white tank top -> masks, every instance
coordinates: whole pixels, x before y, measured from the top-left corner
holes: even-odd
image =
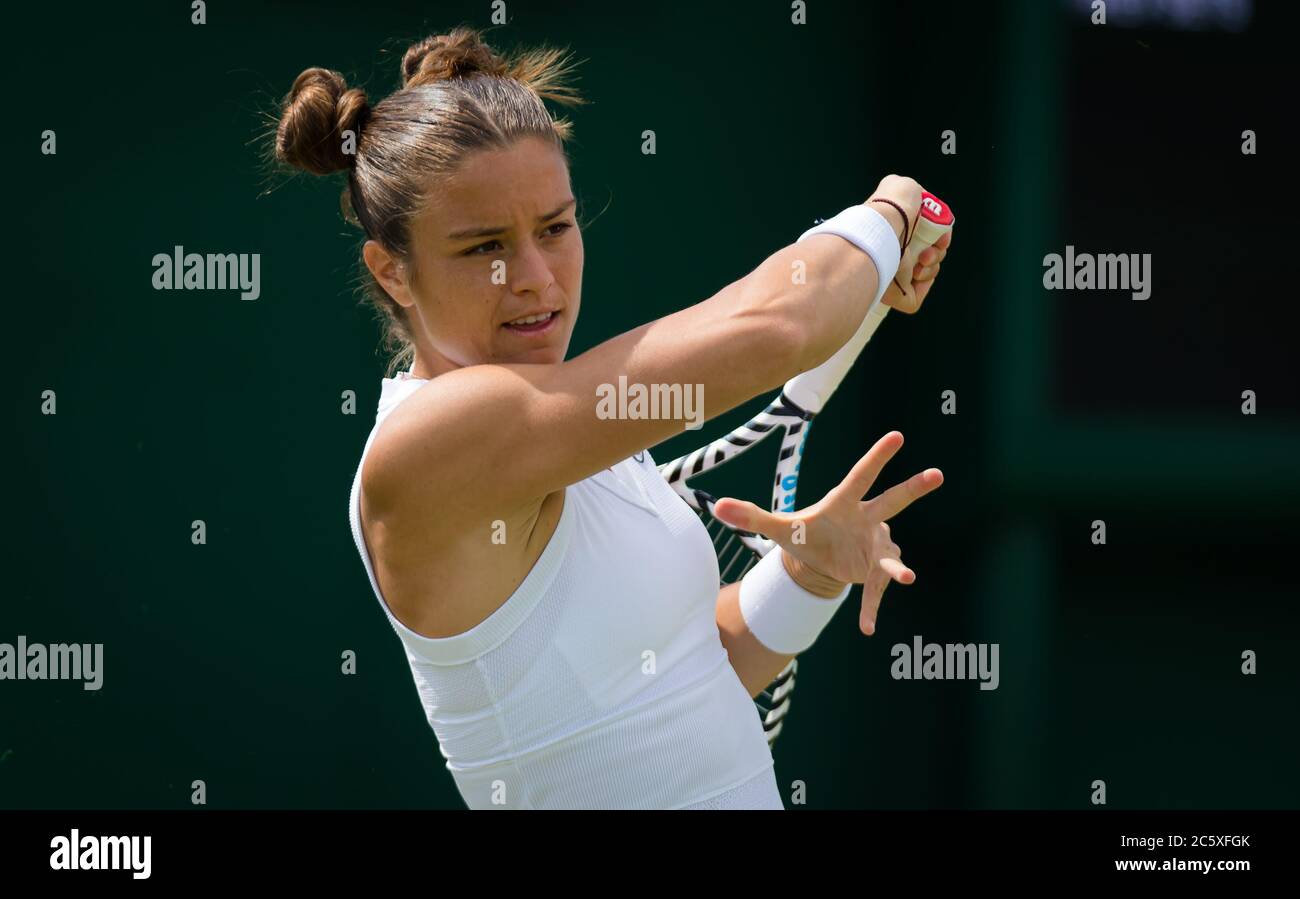
[[[553,536],[521,584],[500,608],[472,629],[443,639],[420,636],[397,620],[383,599],[359,524],[360,468],[382,421],[399,403],[427,382],[403,372],[383,380],[376,419],[354,478],[350,501],[351,529],[375,594],[405,650],[422,704],[458,790],[469,808],[568,809],[782,808],[771,756],[756,709],[727,658],[714,617],[720,572],[710,537],[698,518],[661,478],[647,450],[566,489],[563,510]]]

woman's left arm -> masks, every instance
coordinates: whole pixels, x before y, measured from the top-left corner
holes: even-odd
[[[716,617],[722,643],[728,654],[731,665],[750,696],[754,698],[772,682],[794,656],[779,654],[764,646],[747,627],[739,608],[739,592],[740,582],[722,586],[717,598]]]
[[[883,593],[890,583],[912,584],[916,574],[901,561],[901,550],[891,539],[888,521],[944,482],[939,469],[927,469],[865,501],[861,498],[870,491],[885,464],[903,444],[903,435],[894,430],[877,441],[837,487],[815,504],[795,512],[769,512],[749,502],[721,497],[713,507],[714,518],[737,529],[760,534],[776,542],[786,573],[799,589],[830,602],[849,584],[863,584],[859,629],[868,636],[876,632],[876,620]],[[790,658],[771,649],[772,639],[762,643],[745,622],[740,598],[740,586],[762,569],[766,559],[739,581],[720,590],[715,615],[721,636],[737,672],[746,687],[757,692],[781,670],[780,660]],[[815,632],[787,635],[805,645],[817,636]],[[813,615],[823,627],[835,609],[828,609],[828,616]],[[815,607],[804,603],[804,614]]]
[[[775,679],[794,656],[776,652],[760,642],[747,625],[740,608],[740,581],[721,587],[716,602],[716,620],[722,644],[728,653],[730,662],[751,698],[755,698]],[[783,564],[793,580],[810,593],[829,602],[834,601],[845,585],[809,568],[796,558],[783,554]]]

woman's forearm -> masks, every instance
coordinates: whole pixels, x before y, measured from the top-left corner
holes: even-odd
[[[739,606],[740,582],[722,586],[717,598],[715,613],[720,639],[732,666],[751,699],[755,698],[775,679],[794,656],[779,654],[763,645],[747,627]]]
[[[816,234],[778,250],[733,287],[738,289],[750,314],[779,324],[778,333],[794,335],[798,347],[793,359],[796,368],[785,377],[813,368],[827,359],[851,338],[865,317],[882,277],[869,254],[845,239],[835,234]],[[883,216],[898,237],[906,226],[901,215],[887,204],[873,204],[871,208]],[[892,272],[882,276],[892,278]]]

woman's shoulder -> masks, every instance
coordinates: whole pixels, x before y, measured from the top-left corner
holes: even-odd
[[[502,407],[510,405],[511,379],[500,367],[484,365],[460,369],[429,379],[399,377],[385,380],[375,428],[362,463],[361,490],[373,504],[381,506],[409,495],[413,486],[436,486],[440,481],[444,492],[458,493],[452,480],[472,478],[485,473],[477,470],[484,454],[489,452],[493,429],[509,425],[510,420]]]

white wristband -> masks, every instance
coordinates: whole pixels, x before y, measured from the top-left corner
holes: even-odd
[[[739,608],[747,627],[764,646],[780,654],[795,655],[810,647],[850,592],[850,584],[835,598],[822,598],[811,593],[795,582],[786,569],[782,559],[782,550],[777,546],[760,560],[742,579],[739,592]]]
[[[833,217],[813,227],[800,236],[800,241],[814,234],[829,233],[838,235],[861,249],[870,256],[877,270],[878,276],[877,290],[873,302],[879,300],[897,273],[901,260],[901,250],[898,237],[887,220],[879,212],[864,204],[849,207]]]

